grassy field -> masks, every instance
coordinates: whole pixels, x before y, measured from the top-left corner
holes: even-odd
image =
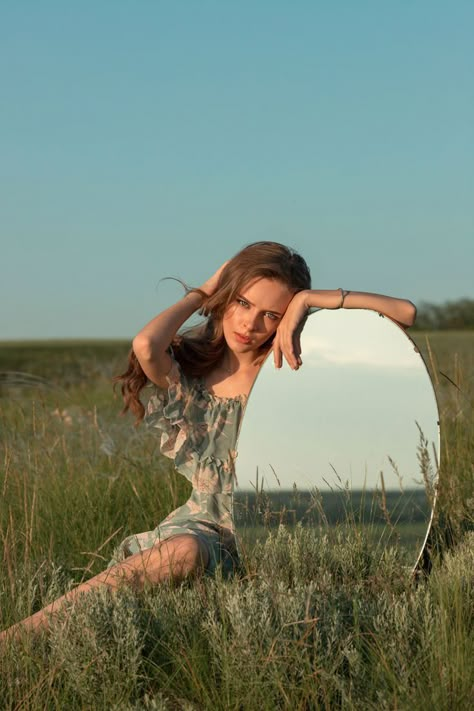
[[[113,596],[102,592],[86,596],[54,621],[50,632],[7,644],[0,649],[0,709],[186,709],[260,709],[466,709],[474,698],[474,417],[474,332],[413,333],[431,371],[441,411],[442,455],[437,521],[432,541],[434,556],[432,574],[415,582],[399,547],[381,547],[356,524],[323,528],[274,527],[266,537],[246,549],[244,576],[230,580],[206,579],[173,588],[167,585],[137,594],[125,589]],[[1,532],[0,623],[3,629],[48,603],[72,586],[104,568],[116,544],[130,533],[148,530],[189,497],[190,485],[159,455],[157,437],[118,415],[122,403],[111,391],[110,378],[125,364],[126,343],[0,344]]]
[[[407,566],[415,566],[425,541],[432,508],[423,489],[394,491],[385,492],[382,509],[380,491],[373,492],[345,489],[320,492],[307,490],[266,492],[239,492],[234,495],[234,517],[242,550],[246,550],[260,540],[264,542],[268,534],[283,524],[291,534],[299,524],[311,527],[316,535],[323,536],[334,528],[345,531],[349,539],[355,530],[374,547],[397,546],[399,554]]]

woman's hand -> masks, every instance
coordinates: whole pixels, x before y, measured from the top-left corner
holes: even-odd
[[[168,350],[179,329],[192,314],[202,308],[203,295],[191,289],[182,299],[159,314],[142,329],[133,340],[133,350],[145,375],[154,383],[160,387],[167,387],[168,383],[166,377],[170,370],[172,363]],[[209,298],[215,292],[222,272],[229,262],[225,262],[216,272],[213,276],[202,285],[201,289]]]
[[[273,343],[273,351],[274,363],[276,368],[281,368],[283,357],[284,356],[289,365],[293,370],[297,370],[302,364],[301,353],[301,345],[300,338],[306,319],[308,311],[308,306],[305,299],[307,295],[305,291],[301,291],[295,294],[281,320],[277,329]]]
[[[227,260],[215,273],[215,274],[206,281],[200,288],[200,290],[204,291],[209,297],[213,295],[217,288],[218,283],[221,275],[225,267],[226,267],[230,260]]]

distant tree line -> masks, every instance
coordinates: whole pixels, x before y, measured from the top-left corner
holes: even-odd
[[[447,302],[443,304],[435,304],[423,302],[417,306],[417,316],[414,328],[421,330],[468,329],[474,329],[474,299],[463,298],[459,300]]]

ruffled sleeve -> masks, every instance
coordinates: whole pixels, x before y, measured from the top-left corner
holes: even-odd
[[[154,387],[153,393],[149,399],[144,420],[147,427],[156,428],[162,431],[160,448],[162,453],[169,458],[174,459],[190,434],[186,414],[192,397],[189,384],[172,352],[171,351],[172,366],[166,377],[168,384],[167,388]]]
[[[150,428],[155,428],[161,433],[160,448],[162,454],[174,461],[176,469],[192,482],[194,488],[202,492],[213,493],[231,490],[231,483],[234,466],[236,440],[243,404],[239,398],[218,398],[210,394],[200,378],[192,378],[185,375],[171,352],[172,366],[166,377],[168,384],[167,388],[155,387],[147,405],[145,423]]]

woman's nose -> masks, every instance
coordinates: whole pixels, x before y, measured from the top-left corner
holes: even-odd
[[[254,313],[247,313],[245,318],[244,321],[244,326],[246,330],[251,331],[256,330],[258,322],[258,314]]]

